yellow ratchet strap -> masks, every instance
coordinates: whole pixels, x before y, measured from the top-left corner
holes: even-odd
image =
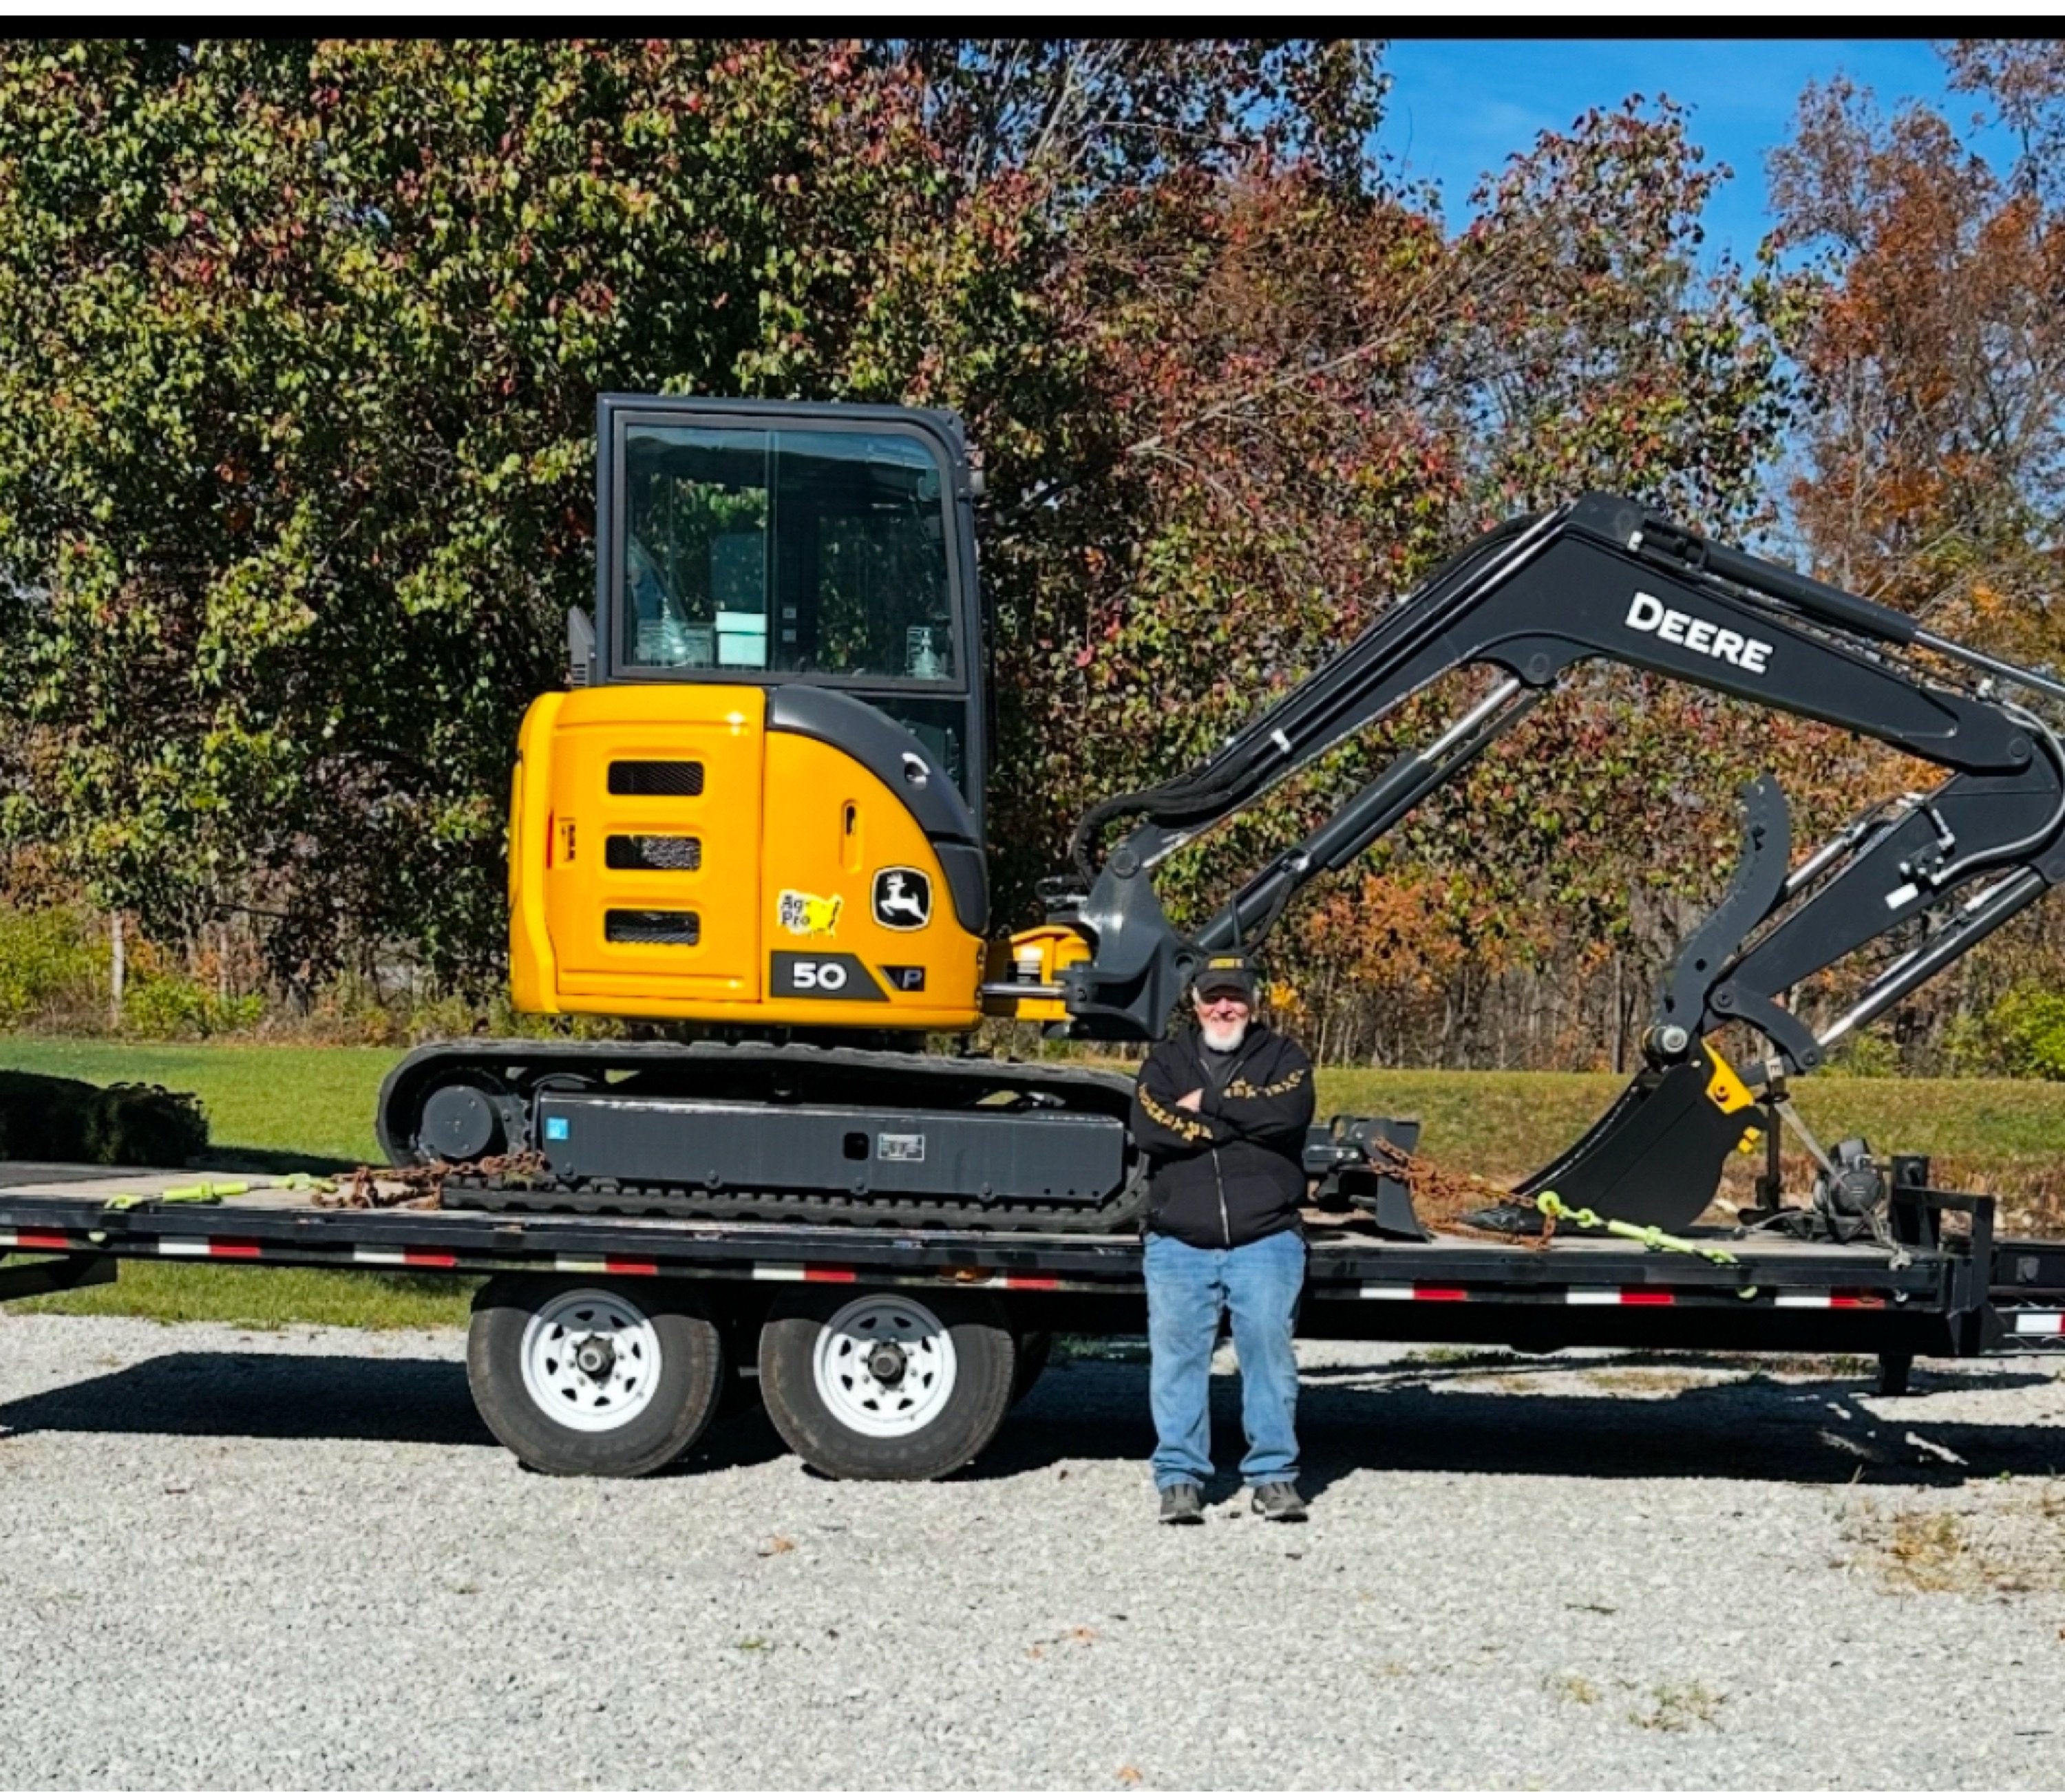
[[[1626,1221],[1602,1218],[1590,1208],[1571,1209],[1552,1190],[1544,1190],[1534,1197],[1535,1207],[1549,1220],[1603,1231],[1610,1235],[1642,1244],[1648,1249],[1699,1256],[1719,1265],[1736,1265],[1740,1259],[1728,1251],[1663,1232],[1657,1226],[1641,1226]]]

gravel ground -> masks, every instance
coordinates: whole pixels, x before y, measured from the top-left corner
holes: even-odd
[[[1308,1527],[1263,1527],[1222,1487],[1206,1528],[1164,1532],[1148,1522],[1144,1364],[1121,1359],[1058,1363],[976,1471],[945,1485],[832,1484],[801,1469],[757,1415],[730,1423],[680,1472],[638,1484],[556,1481],[521,1472],[472,1414],[457,1334],[289,1334],[0,1314],[0,1781],[11,1786],[442,1786],[2054,1785],[2065,1782],[2065,1385],[2055,1363],[1924,1371],[1925,1398],[1869,1398],[1858,1362],[1748,1371],[1701,1358],[1558,1358],[1305,1345]],[[1231,1382],[1217,1387],[1222,1459],[1236,1452]]]

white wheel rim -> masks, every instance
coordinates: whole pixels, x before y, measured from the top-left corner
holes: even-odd
[[[660,1339],[649,1315],[630,1301],[608,1290],[592,1288],[568,1291],[549,1300],[527,1322],[520,1347],[523,1382],[534,1403],[556,1423],[572,1430],[591,1433],[611,1431],[632,1423],[650,1406],[663,1369]]]
[[[821,1400],[840,1423],[860,1434],[877,1437],[904,1437],[935,1422],[951,1399],[956,1375],[956,1354],[951,1334],[930,1308],[898,1295],[877,1294],[855,1299],[834,1314],[820,1331],[814,1351],[814,1382]]]

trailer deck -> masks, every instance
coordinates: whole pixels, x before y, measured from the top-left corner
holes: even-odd
[[[772,1281],[981,1286],[1019,1294],[1138,1295],[1141,1289],[1141,1244],[1128,1235],[900,1230],[897,1228],[325,1205],[303,1178],[226,1172],[125,1172],[16,1162],[0,1165],[0,1252],[483,1275],[527,1271]],[[1897,1260],[1881,1249],[1703,1227],[1686,1236],[1736,1258],[1730,1265],[1608,1237],[1563,1233],[1545,1246],[1466,1235],[1400,1242],[1328,1215],[1308,1225],[1312,1298],[1390,1307],[1496,1305],[1665,1314],[1704,1308],[1752,1322],[1776,1314],[1812,1312],[1942,1321],[2005,1300],[2014,1318],[1978,1348],[2065,1346],[2057,1320],[2065,1314],[2065,1242],[1991,1237],[1989,1226]],[[246,1193],[167,1201],[166,1190],[241,1184]],[[1979,1208],[1990,1218],[1985,1198],[1907,1190]]]
[[[1134,1334],[1146,1330],[1142,1244],[1128,1237],[337,1205],[301,1177],[208,1171],[123,1172],[17,1162],[0,1166],[0,1301],[113,1278],[123,1261],[157,1260],[250,1268],[295,1266],[485,1277],[484,1303],[568,1302],[567,1289],[594,1290],[620,1327],[645,1314],[692,1312],[722,1344],[719,1379],[754,1375],[780,1320],[800,1314],[826,1326],[962,1327],[963,1374],[985,1348],[970,1326],[1017,1361],[1021,1394],[1054,1332]],[[2065,1352],[2065,1241],[1995,1237],[1991,1198],[1928,1189],[1925,1165],[1914,1159],[1893,1201],[1900,1249],[1697,1227],[1683,1241],[1724,1258],[1566,1230],[1546,1244],[1445,1234],[1420,1242],[1381,1236],[1359,1217],[1313,1214],[1301,1336],[1501,1344],[1534,1351],[1582,1346],[1838,1352],[1877,1357],[1882,1391],[1904,1392],[1915,1358]],[[799,1448],[832,1473],[907,1473],[825,1447]],[[598,1461],[588,1472],[644,1472]],[[543,1447],[511,1443],[531,1460]]]

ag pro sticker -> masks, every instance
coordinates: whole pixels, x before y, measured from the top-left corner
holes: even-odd
[[[805,938],[829,938],[834,935],[843,901],[839,896],[823,897],[793,890],[784,890],[779,893],[778,914],[778,924],[790,934]]]

